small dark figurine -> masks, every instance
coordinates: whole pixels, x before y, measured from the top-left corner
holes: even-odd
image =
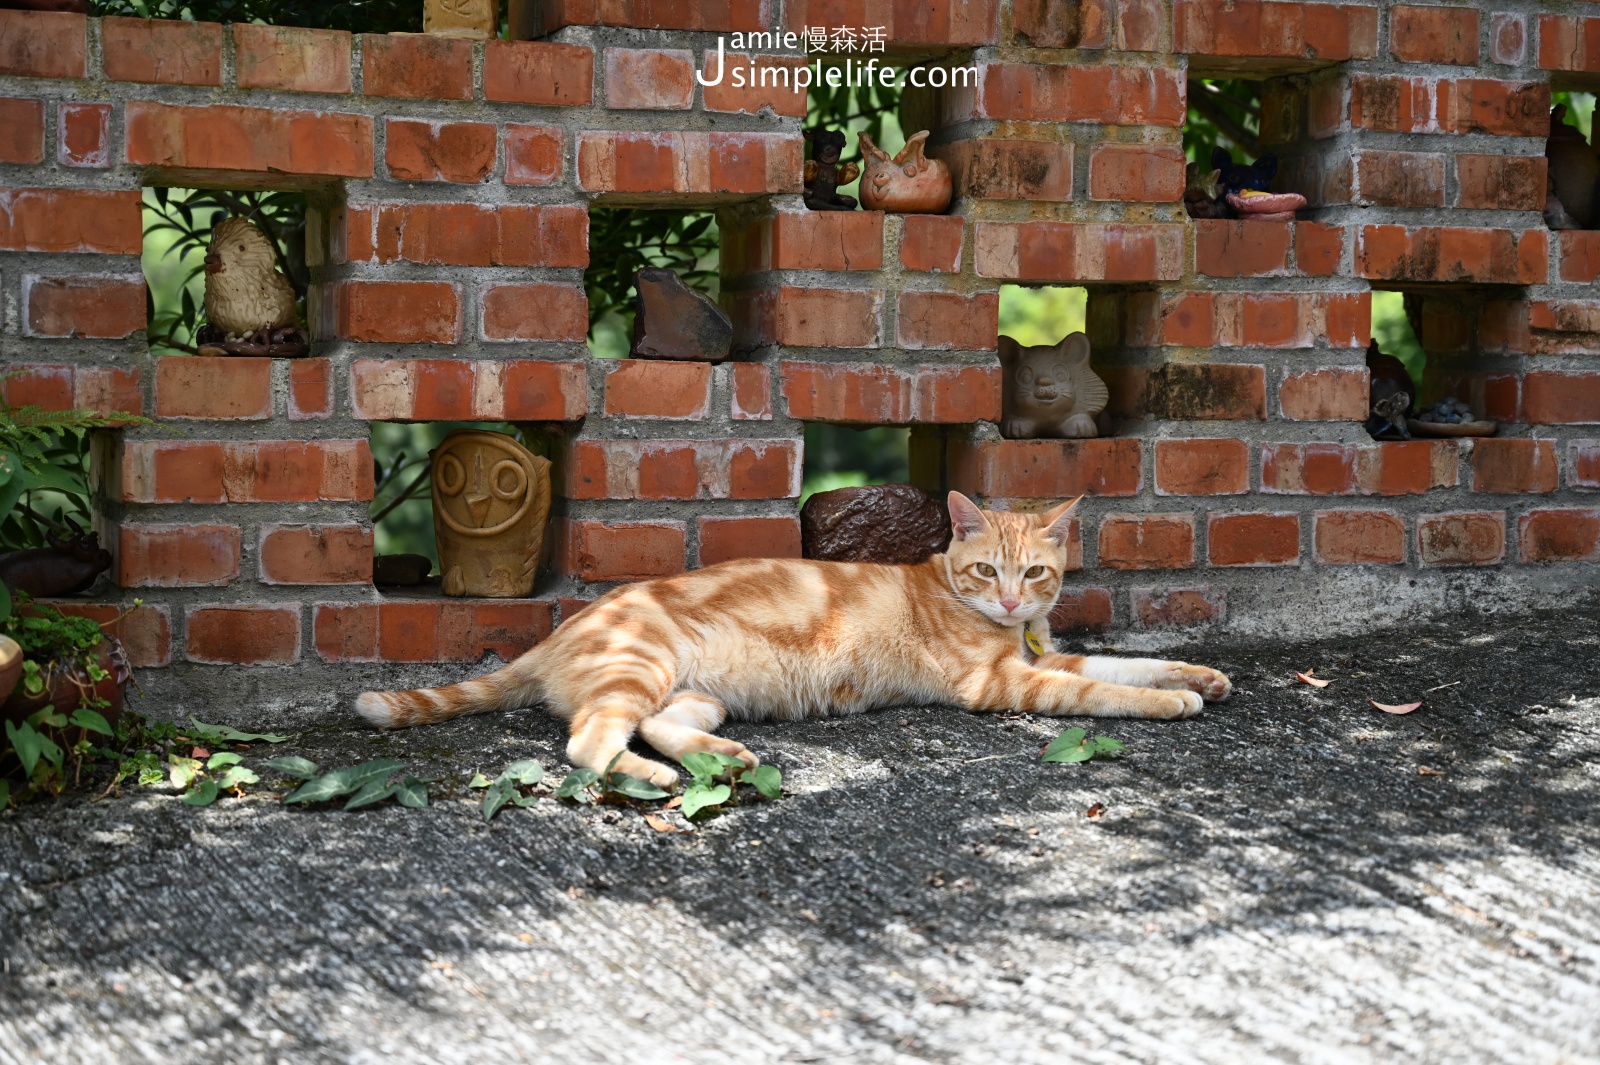
[[[806,131],[803,136],[812,146],[813,158],[804,161],[804,186],[803,201],[811,210],[830,210],[845,211],[854,210],[856,206],[855,198],[837,193],[838,186],[848,184],[859,176],[861,167],[856,163],[839,164],[845,145],[845,136],[841,131],[820,129]]]
[[[1198,163],[1188,163],[1186,169],[1186,186],[1183,198],[1185,209],[1192,219],[1221,219],[1230,217],[1230,210],[1222,198],[1221,181],[1221,171],[1216,168],[1202,175]]]
[[[84,533],[74,530],[61,535],[49,534],[47,546],[16,551],[0,557],[0,579],[13,593],[22,592],[36,599],[76,594],[91,587],[99,575],[112,565],[111,554],[100,547],[96,533]]]
[[[1573,228],[1589,229],[1600,228],[1600,156],[1578,129],[1565,123],[1565,105],[1559,105],[1551,112],[1551,131],[1546,144],[1549,190]],[[1546,214],[1551,213],[1547,200]]]
[[[1375,339],[1370,345],[1367,354],[1370,385],[1370,415],[1364,427],[1375,440],[1411,440],[1411,435],[1406,420],[1416,393],[1415,385],[1403,363],[1398,359],[1381,352]]]
[[[1213,151],[1211,166],[1220,172],[1220,181],[1223,194],[1247,191],[1267,192],[1271,181],[1277,172],[1278,162],[1275,155],[1265,155],[1250,164],[1236,164],[1227,150],[1217,146]]]

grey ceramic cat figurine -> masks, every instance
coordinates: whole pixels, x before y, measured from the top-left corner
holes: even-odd
[[[1098,436],[1095,415],[1105,408],[1109,400],[1108,388],[1089,367],[1090,343],[1085,333],[1068,334],[1058,345],[1024,347],[1008,336],[999,337],[999,355],[1005,377],[1002,392],[1002,435],[1009,439],[1055,438],[1084,438]]]

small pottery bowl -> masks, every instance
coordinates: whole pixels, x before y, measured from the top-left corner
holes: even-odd
[[[9,637],[0,636],[0,702],[4,702],[17,684],[23,668],[23,653],[19,644]]]

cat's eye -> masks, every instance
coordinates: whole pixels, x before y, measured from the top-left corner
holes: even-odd
[[[1054,367],[1054,372],[1056,376],[1057,380],[1065,380],[1070,376],[1067,367],[1063,364],[1059,364]]]
[[[1042,576],[1045,568],[1039,565],[1035,565],[1028,568],[1025,574],[1025,578],[1032,579]]]
[[[989,578],[996,576],[996,571],[994,567],[986,563],[978,563],[977,568],[978,572],[984,577]]]
[[[1030,367],[1024,366],[1017,371],[1017,378],[1022,385],[1031,385],[1035,378],[1034,372]]]

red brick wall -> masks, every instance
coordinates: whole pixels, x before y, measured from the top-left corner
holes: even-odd
[[[1447,580],[1551,591],[1593,583],[1600,487],[1600,238],[1544,229],[1542,142],[1551,87],[1600,87],[1600,16],[1491,12],[1468,6],[1274,0],[929,0],[917,5],[752,0],[680,5],[542,0],[543,40],[476,42],[0,11],[0,298],[11,401],[150,412],[185,433],[130,432],[98,448],[102,535],[118,554],[116,581],[147,604],[121,622],[140,665],[455,662],[515,653],[611,584],[743,556],[794,556],[804,421],[914,427],[913,479],[1004,506],[1032,507],[1086,492],[1075,541],[1082,559],[1055,617],[1077,631],[1267,623],[1300,598],[1354,610],[1344,590],[1379,572],[1395,607],[1433,601]],[[532,601],[397,600],[370,587],[371,421],[517,420],[551,431],[557,468],[550,568]],[[976,66],[972,88],[907,93],[955,175],[958,200],[948,217],[808,212],[799,202],[802,100],[778,89],[700,88],[690,73],[718,34],[821,23],[886,27],[890,55]],[[297,362],[151,355],[145,347],[139,185],[201,183],[305,189],[311,204],[313,358]],[[584,344],[588,204],[704,204],[720,208],[724,304],[735,321],[738,361],[722,366],[595,362]],[[1111,387],[1117,436],[1099,441],[1000,441],[997,289],[1009,282],[1088,285],[1095,365]],[[1264,76],[1263,141],[1282,158],[1278,187],[1303,192],[1313,206],[1294,222],[1189,221],[1183,210],[1181,136],[1191,78]],[[1430,360],[1423,398],[1458,395],[1505,424],[1495,441],[1375,444],[1362,431],[1372,288],[1405,288]],[[743,52],[727,61],[793,71],[800,57]]]

